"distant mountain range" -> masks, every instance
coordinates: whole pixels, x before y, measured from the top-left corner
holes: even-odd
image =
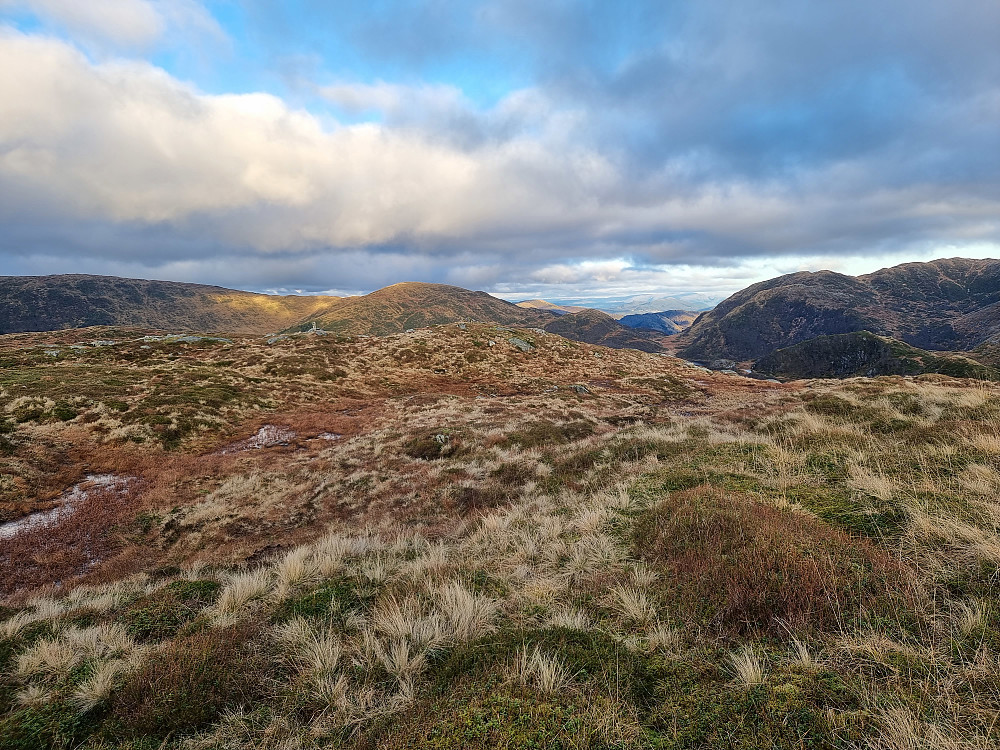
[[[630,315],[650,313],[661,314],[665,311],[701,312],[712,308],[722,298],[695,292],[687,292],[669,296],[659,296],[652,294],[646,294],[621,297],[564,300],[553,302],[542,299],[527,300],[516,304],[523,307],[568,312],[578,312],[585,309],[595,309],[605,312],[617,319]]]
[[[537,309],[546,311],[561,315],[579,312],[589,309],[597,309],[595,308],[588,308],[584,306],[555,304],[542,299],[534,299],[516,303],[517,306],[526,309]]]
[[[677,334],[689,327],[700,313],[682,310],[667,310],[667,311],[626,315],[618,319],[620,323],[631,328],[654,330],[669,335]]]
[[[1000,347],[1000,261],[953,258],[923,263],[910,263],[855,277],[827,271],[795,273],[753,285],[727,299],[701,316],[677,338],[680,355],[698,361],[725,359],[741,362],[754,361],[773,367],[772,353],[821,337],[866,331],[929,352],[967,352],[984,355]],[[825,370],[831,375],[837,369],[832,363]]]
[[[671,310],[677,310],[699,312],[711,309],[720,301],[720,297],[694,292],[687,292],[666,296],[658,296],[654,294],[641,294],[618,299],[609,299],[599,307],[613,316],[659,312]]]
[[[650,330],[636,329],[626,326],[602,311],[591,309],[585,309],[578,312],[566,314],[542,326],[546,331],[557,334],[569,339],[591,343],[596,343],[613,348],[631,348],[651,352],[659,352],[664,351],[662,334]]]
[[[521,307],[490,295],[453,286],[410,282],[393,285],[367,295],[351,297],[266,295],[195,284],[80,275],[36,277],[0,277],[0,334],[104,325],[128,326],[163,330],[258,335],[281,331],[304,330],[314,327],[345,335],[386,335],[426,326],[463,321],[487,321],[501,325],[546,329],[572,340],[621,348],[628,347],[657,352],[664,350],[662,333],[634,330],[597,311],[568,312]]]
[[[339,298],[267,295],[196,284],[87,275],[56,275],[52,276],[0,277],[0,333],[52,330],[103,325],[115,325],[174,330],[188,330],[237,334],[257,334],[285,329],[335,304]]]
[[[252,335],[317,328],[345,335],[386,335],[427,326],[464,321],[492,322],[504,326],[542,329],[575,341],[661,353],[669,346],[685,358],[731,368],[738,363],[752,364],[756,371],[786,377],[810,377],[938,372],[990,377],[1000,363],[1000,261],[955,259],[910,263],[855,277],[827,271],[795,273],[752,285],[701,314],[676,307],[616,317],[606,311],[534,300],[514,304],[482,292],[447,285],[406,282],[355,297],[265,295],[195,284],[95,276],[0,277],[0,334],[101,325]],[[630,306],[660,305],[666,298],[643,295],[630,298]]]

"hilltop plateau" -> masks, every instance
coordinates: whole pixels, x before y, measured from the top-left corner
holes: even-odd
[[[553,320],[553,313],[522,308],[483,292],[472,291],[449,285],[414,282],[405,282],[387,287],[363,296],[345,298],[342,302],[323,314],[305,321],[299,328],[304,330],[315,322],[320,328],[336,333],[380,336],[428,326],[461,321],[488,321],[504,325],[539,326]]]
[[[712,373],[668,356],[580,343],[531,327],[449,323],[377,338],[318,332],[259,337],[174,334],[113,326],[0,337],[0,749],[411,748],[992,748],[1000,718],[995,686],[1000,678],[1000,597],[997,593],[1000,387],[941,374],[776,383]]]

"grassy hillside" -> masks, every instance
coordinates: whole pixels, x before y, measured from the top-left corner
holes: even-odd
[[[428,326],[461,321],[486,321],[506,325],[537,326],[553,320],[553,313],[522,308],[483,292],[476,292],[448,285],[406,282],[381,289],[365,296],[346,298],[342,303],[298,327],[304,331],[315,321],[319,327],[335,333],[380,336]]]
[[[195,284],[82,275],[63,275],[36,277],[0,277],[0,333],[53,330],[104,325],[134,326],[176,331],[203,331],[242,334],[261,334],[281,330],[337,303],[337,298],[265,295]]]
[[[6,525],[0,525],[0,748],[523,748],[997,748],[1000,719],[1000,596],[997,589],[1000,474],[1000,387],[939,375],[777,384],[704,372],[663,356],[597,347],[529,330],[472,324],[437,327],[380,339],[302,334],[277,341],[145,339],[143,331],[104,329],[0,337],[0,481]],[[26,517],[69,506],[47,526],[24,526]]]
[[[784,349],[780,349],[757,361],[753,368],[759,372],[789,378],[839,377],[891,375],[915,375],[929,373],[940,373],[952,376],[996,380],[1000,379],[1000,371],[964,356],[953,354],[933,353],[912,347],[902,342],[864,332],[817,337]]]

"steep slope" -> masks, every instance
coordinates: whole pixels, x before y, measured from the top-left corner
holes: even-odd
[[[267,295],[196,284],[86,275],[57,275],[34,277],[0,277],[0,333],[53,330],[98,325],[113,325],[240,334],[260,334],[283,329],[338,303],[338,298],[319,296],[312,297]]]
[[[607,314],[597,310],[588,309],[581,312],[567,314],[542,326],[546,331],[557,334],[572,340],[615,348],[631,348],[649,352],[663,352],[662,336],[654,332],[635,330],[623,325]]]
[[[852,333],[816,337],[792,346],[774,351],[756,362],[753,368],[760,373],[790,378],[845,377],[861,376],[868,377],[887,375],[916,375],[928,373],[938,373],[951,376],[992,380],[1000,380],[1000,371],[960,355],[928,352],[893,339],[863,331]]]
[[[904,341],[914,346],[932,350],[969,350],[987,340],[1000,326],[1000,262],[993,260],[972,260],[955,258],[922,263],[910,263],[855,278],[828,271],[795,273],[750,286],[699,317],[681,337],[681,354],[690,359],[725,357],[737,360],[755,359],[817,336],[849,333],[865,330]]]
[[[329,310],[302,323],[298,328],[305,329],[315,321],[320,328],[339,333],[355,335],[385,335],[433,325],[462,321],[477,321],[498,323],[503,325],[540,326],[552,320],[553,314],[545,311],[526,309],[484,293],[447,285],[413,282],[406,282],[387,287],[363,296],[347,298]]]
[[[689,327],[698,316],[698,313],[685,310],[668,310],[660,312],[626,315],[618,319],[621,324],[630,328],[651,330],[660,332],[669,335],[677,334]]]

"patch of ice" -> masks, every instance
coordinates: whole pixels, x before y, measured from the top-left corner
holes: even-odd
[[[65,492],[58,498],[56,507],[49,510],[37,512],[11,522],[0,525],[0,539],[8,539],[25,532],[53,526],[68,518],[75,513],[80,504],[88,498],[94,491],[108,489],[123,491],[127,486],[129,479],[110,474],[86,475],[85,480]]]
[[[317,434],[317,438],[329,441],[335,441],[340,439],[343,435],[336,433],[325,432],[318,435]]]

